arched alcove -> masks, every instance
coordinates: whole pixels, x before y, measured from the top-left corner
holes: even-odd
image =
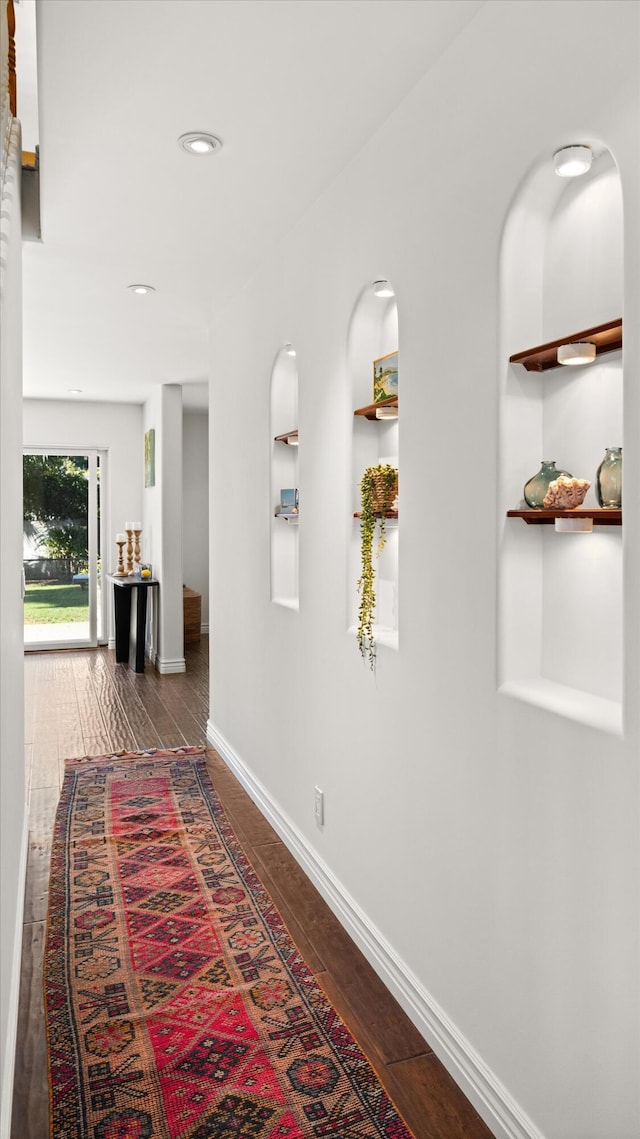
[[[298,467],[298,375],[296,354],[292,345],[288,343],[279,350],[274,363],[271,379],[270,421],[271,429],[271,526],[270,531],[271,601],[295,610],[299,607],[298,565],[299,533]]]
[[[621,185],[616,165],[608,149],[593,141],[594,162],[588,174],[565,180],[555,174],[550,153],[539,161],[518,192],[506,223],[501,260],[500,520],[500,592],[499,683],[502,692],[547,707],[560,714],[616,733],[622,730],[623,640],[622,515],[597,513],[596,473],[606,448],[623,444],[622,312],[623,308],[623,218]],[[558,466],[591,483],[581,509],[596,512],[591,533],[558,532],[565,522],[505,516],[509,510],[526,509],[522,488],[544,460],[554,459]],[[567,367],[557,364],[557,347],[549,348],[549,367],[537,372],[535,362],[508,361],[543,345],[584,339],[599,343],[594,363]]]
[[[357,514],[360,508],[360,483],[366,467],[387,463],[399,469],[399,447],[398,388],[389,387],[387,399],[379,398],[376,406],[374,390],[374,362],[384,360],[378,371],[398,361],[386,359],[397,354],[399,345],[397,300],[392,288],[380,288],[385,282],[376,282],[379,291],[391,295],[378,295],[371,283],[362,290],[354,307],[349,328],[347,350],[352,405],[354,409],[352,437],[352,490],[353,514]],[[399,525],[397,516],[386,520],[386,545],[376,564],[376,612],[374,630],[376,644],[398,649],[399,592],[398,569]],[[360,526],[358,518],[354,516],[349,546],[348,571],[348,628],[353,632],[357,628],[358,606],[357,582],[360,576]],[[386,414],[393,414],[395,403],[395,418],[377,418],[376,412],[386,407]]]

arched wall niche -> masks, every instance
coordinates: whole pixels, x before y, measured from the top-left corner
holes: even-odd
[[[363,287],[355,303],[348,330],[347,361],[353,411],[366,407],[374,402],[373,379],[374,361],[399,351],[398,308],[396,296],[383,297],[375,295],[372,282]],[[351,468],[353,513],[358,512],[360,504],[360,482],[365,468],[382,463],[388,463],[399,468],[399,418],[382,420],[354,414],[352,430],[352,459]],[[387,520],[386,529],[387,539],[385,547],[376,565],[376,617],[374,632],[377,645],[398,650],[399,568],[399,521]],[[358,604],[357,582],[360,576],[360,528],[358,519],[354,517],[349,545],[347,595],[348,601],[347,626],[354,633],[357,626]]]
[[[277,353],[272,370],[270,396],[271,471],[270,484],[270,585],[272,602],[291,609],[299,609],[299,531],[297,510],[298,470],[298,373],[296,351],[291,344],[285,344]],[[296,501],[291,503],[293,510],[287,508],[283,491],[295,492]]]
[[[612,153],[599,140],[587,140],[595,156],[590,172],[574,179],[560,179],[553,170],[552,149],[532,169],[515,197],[505,226],[501,254],[501,347],[499,516],[502,525],[499,555],[499,647],[498,678],[500,691],[610,732],[622,733],[623,637],[622,526],[596,526],[587,534],[559,534],[552,525],[525,525],[521,519],[506,518],[506,511],[523,507],[523,486],[546,458],[591,483],[583,506],[596,507],[596,471],[607,446],[623,446],[623,350],[598,355],[593,365],[555,368],[539,373],[526,371],[521,364],[508,364],[511,355],[554,340],[576,338],[574,334],[623,317],[623,205],[619,174]]]

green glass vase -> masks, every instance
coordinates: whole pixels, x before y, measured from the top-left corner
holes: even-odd
[[[596,479],[596,495],[599,506],[603,508],[621,508],[622,504],[622,447],[607,447],[604,457],[597,470]]]
[[[544,500],[550,483],[562,475],[570,478],[574,477],[568,471],[556,468],[555,460],[548,461],[543,459],[540,470],[524,485],[524,498],[528,506],[535,509],[542,509]]]

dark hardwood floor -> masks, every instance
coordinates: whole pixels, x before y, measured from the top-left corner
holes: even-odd
[[[187,649],[187,673],[162,677],[148,666],[144,674],[134,674],[108,650],[31,653],[25,655],[26,733],[26,775],[30,792],[29,839],[18,1034],[11,1139],[47,1139],[49,1128],[42,980],[50,847],[53,822],[67,757],[141,748],[205,745],[208,708],[208,637]],[[214,786],[254,868],[278,906],[290,932],[313,973],[363,1049],[417,1139],[491,1139],[490,1132],[338,922],[276,834],[214,750],[208,749],[208,764]]]

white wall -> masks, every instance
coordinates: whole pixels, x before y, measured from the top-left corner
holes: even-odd
[[[548,1139],[630,1139],[640,1132],[638,1097],[638,692],[640,688],[639,535],[640,465],[634,449],[640,426],[638,384],[628,384],[625,396],[625,629],[626,728],[622,739],[496,693],[497,494],[499,265],[502,232],[514,195],[536,156],[587,135],[605,139],[619,163],[625,208],[625,371],[640,374],[638,4],[610,0],[577,6],[569,0],[488,1],[471,24],[213,326],[212,345],[234,343],[234,356],[211,354],[211,530],[225,539],[212,545],[211,603],[212,661],[210,736],[262,799],[408,1009],[499,1136],[544,1136]],[[375,681],[346,630],[352,429],[345,350],[350,317],[363,285],[383,275],[393,282],[398,297],[402,455],[399,652],[380,649]],[[269,479],[269,383],[274,354],[285,339],[295,343],[299,375],[300,485],[304,487],[304,526],[300,533],[300,613],[269,603],[269,520],[264,491]],[[325,789],[326,826],[315,827],[313,785]]]
[[[143,431],[155,430],[155,486],[143,488],[143,533],[146,537],[144,559],[151,562],[153,574],[160,582],[158,590],[153,590],[153,622],[155,627],[153,650],[154,662],[159,672],[168,673],[185,672],[183,632],[182,588],[183,584],[182,489],[183,470],[182,407],[182,390],[180,385],[166,385],[158,387],[143,406]]]
[[[123,530],[125,521],[142,513],[143,450],[141,405],[127,404],[26,399],[24,403],[23,426],[25,446],[76,447],[93,447],[108,450],[106,507],[108,541],[103,563],[108,573],[116,569],[118,549],[115,543],[115,534]],[[110,588],[107,592],[108,604],[107,628],[113,644],[113,597]],[[143,558],[145,536],[143,532],[142,541]]]
[[[184,412],[183,420],[183,584],[201,593],[201,623],[207,628],[209,621],[209,493],[208,412]]]
[[[21,408],[22,382],[22,295],[20,186],[21,164],[21,134],[19,122],[11,120],[7,98],[7,31],[5,11],[0,18],[0,151],[0,439],[0,515],[2,519],[2,541],[0,547],[0,1009],[0,1136],[5,1139],[9,1134],[19,986],[21,935],[27,836],[25,789],[23,709],[23,638],[21,580],[22,557],[22,453]]]

